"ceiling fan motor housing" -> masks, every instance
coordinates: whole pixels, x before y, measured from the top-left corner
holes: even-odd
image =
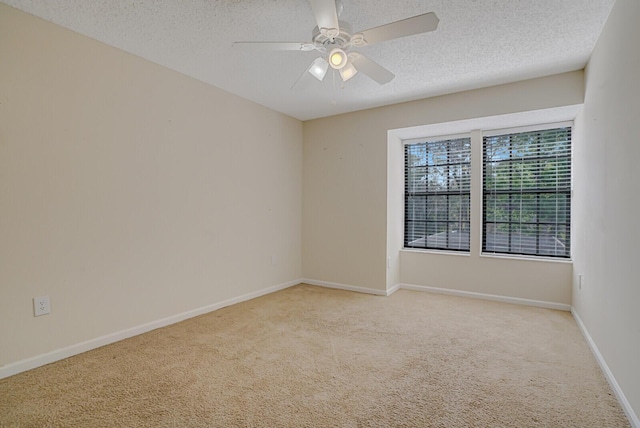
[[[330,51],[332,48],[337,47],[344,49],[350,43],[352,36],[351,26],[347,23],[339,20],[339,31],[338,35],[332,38],[325,36],[317,26],[312,30],[312,40],[317,48],[323,48]]]

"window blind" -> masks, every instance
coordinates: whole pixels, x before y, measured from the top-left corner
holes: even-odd
[[[571,127],[537,131],[516,133],[483,137],[483,252],[558,257],[570,257],[571,177]]]
[[[404,247],[409,248],[442,249],[442,250],[469,251],[471,155],[470,138],[459,138],[439,141],[405,145],[405,222]]]

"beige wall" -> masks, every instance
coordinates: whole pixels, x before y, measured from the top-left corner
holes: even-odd
[[[402,154],[398,152],[399,139],[387,131],[402,128],[576,105],[583,102],[583,73],[579,71],[548,77],[428,99],[304,122],[303,199],[303,276],[311,280],[360,287],[383,292],[400,282],[416,285],[445,288],[566,304],[570,303],[571,264],[481,258],[476,254],[472,257],[438,255],[429,253],[401,252],[402,215],[392,207],[402,201],[402,176],[393,165],[401,165]]]
[[[640,30],[637,20],[640,15],[640,3],[636,0],[617,0],[597,44],[586,71],[585,108],[576,121],[576,132],[582,143],[575,148],[574,235],[575,263],[573,293],[573,307],[585,326],[635,413],[635,425],[640,427],[640,372],[638,363],[640,352],[640,251],[638,247],[640,240],[640,129],[637,124],[640,117],[640,52],[638,45]],[[578,275],[582,276],[581,287]]]
[[[0,366],[132,327],[299,279],[301,275],[301,222],[302,126],[301,122],[0,4]],[[52,314],[33,318],[32,297],[50,295]]]

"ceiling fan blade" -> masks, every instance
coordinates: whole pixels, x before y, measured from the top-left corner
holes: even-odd
[[[315,49],[314,43],[308,43],[304,42],[300,43],[296,42],[236,42],[232,44],[234,48],[239,48],[256,51],[261,50],[268,50],[291,51],[309,51]]]
[[[319,29],[322,34],[330,38],[336,37],[339,33],[339,26],[335,0],[310,0],[311,6]]]
[[[419,34],[436,30],[440,19],[432,12],[397,21],[360,32],[364,39],[364,44],[368,45],[398,38]]]
[[[357,71],[365,74],[373,80],[383,85],[391,81],[395,76],[393,73],[360,53],[350,53],[352,62]]]

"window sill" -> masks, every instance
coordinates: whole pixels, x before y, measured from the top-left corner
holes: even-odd
[[[570,258],[558,258],[554,257],[534,256],[507,254],[481,253],[479,257],[486,258],[492,258],[510,260],[530,261],[539,262],[550,262],[568,264],[572,264],[573,260]]]
[[[412,253],[431,254],[452,256],[458,256],[469,257],[471,252],[457,251],[440,250],[432,249],[428,249],[406,248],[401,248],[400,252]]]
[[[481,253],[478,257],[485,258],[520,261],[542,262],[546,263],[553,262],[551,263],[572,264],[574,260],[570,259],[538,256],[538,257],[523,255],[495,254],[489,253]],[[442,250],[428,249],[404,248],[400,249],[400,253],[409,253],[424,254],[437,255],[452,256],[469,257],[471,256],[470,252],[463,252]]]

